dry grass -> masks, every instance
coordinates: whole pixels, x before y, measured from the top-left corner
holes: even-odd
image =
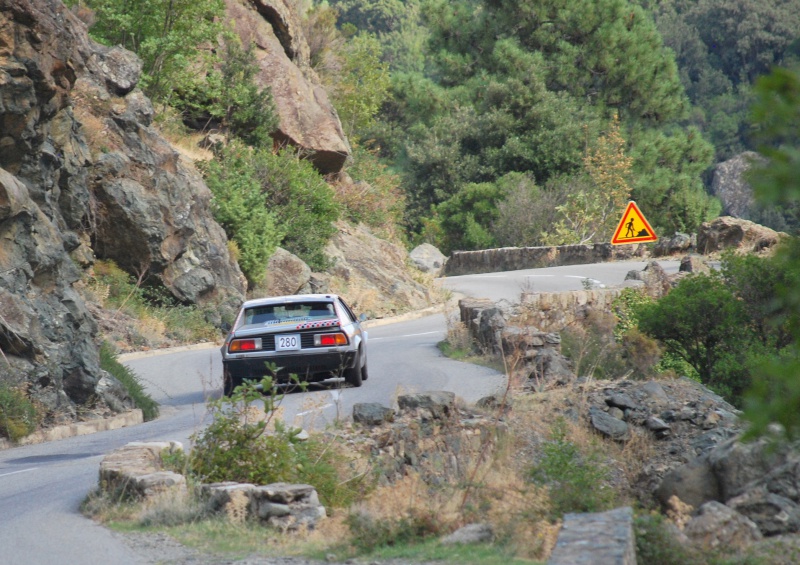
[[[185,157],[192,161],[208,161],[214,158],[213,152],[200,146],[205,137],[204,133],[192,131],[186,128],[181,121],[180,116],[176,111],[168,107],[160,108],[154,125],[166,140],[167,139],[173,146],[177,150]]]

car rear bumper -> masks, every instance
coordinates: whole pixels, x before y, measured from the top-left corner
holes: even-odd
[[[352,351],[342,352],[322,353],[298,355],[272,355],[253,358],[227,359],[223,360],[223,366],[225,373],[238,383],[245,379],[252,380],[258,380],[268,375],[274,377],[280,382],[288,382],[291,375],[297,375],[300,381],[326,378],[332,374],[337,374],[346,368],[351,368],[356,361],[356,353]],[[268,364],[277,368],[277,375],[267,369]]]

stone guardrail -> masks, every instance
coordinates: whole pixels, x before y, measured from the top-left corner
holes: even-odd
[[[452,253],[444,267],[446,276],[466,275],[536,268],[593,263],[620,260],[626,260],[636,257],[647,257],[648,244],[640,244],[616,246],[609,243],[539,247],[511,247],[471,251],[457,251]]]

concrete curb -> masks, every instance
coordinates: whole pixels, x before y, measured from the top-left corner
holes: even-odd
[[[141,409],[136,409],[108,418],[67,424],[37,431],[30,435],[23,438],[16,444],[0,437],[0,449],[7,449],[13,447],[37,444],[64,439],[77,436],[86,435],[102,431],[113,430],[143,423],[143,415]]]

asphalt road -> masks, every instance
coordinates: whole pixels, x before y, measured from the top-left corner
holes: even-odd
[[[96,484],[99,462],[105,454],[132,441],[186,440],[207,423],[206,398],[221,394],[221,365],[217,349],[205,348],[131,358],[124,362],[142,378],[152,396],[162,404],[162,415],[158,420],[137,426],[43,444],[0,450],[0,564],[51,565],[130,563],[146,563],[111,532],[80,515],[79,504]],[[284,420],[294,425],[311,428],[350,416],[355,402],[377,402],[391,406],[400,393],[450,389],[469,403],[504,387],[504,377],[492,370],[443,358],[436,346],[446,333],[446,312],[412,320],[369,328],[369,380],[360,388],[349,388],[335,381],[306,392],[286,394],[282,406]],[[446,288],[470,296],[516,301],[522,291],[580,290],[589,278],[594,286],[620,285],[629,270],[644,268],[644,261],[587,265],[452,277],[439,281]],[[661,262],[668,272],[677,270],[677,261]]]

